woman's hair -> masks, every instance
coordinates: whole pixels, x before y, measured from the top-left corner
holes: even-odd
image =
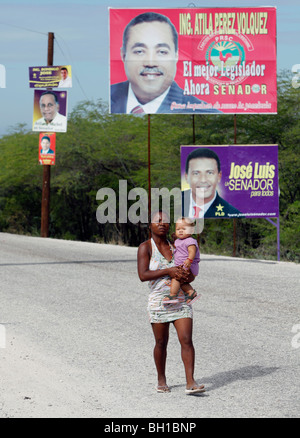
[[[153,213],[152,211],[149,222],[150,224],[153,222],[153,218],[156,216],[154,215],[161,214],[166,216],[168,220],[167,219],[167,223],[170,223],[170,217],[168,213],[161,209],[157,210],[156,209]]]

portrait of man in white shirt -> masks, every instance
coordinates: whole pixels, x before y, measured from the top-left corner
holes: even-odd
[[[39,103],[40,111],[42,117],[35,121],[33,125],[33,131],[39,131],[62,132],[67,132],[67,117],[59,113],[59,101],[56,93],[52,91],[46,91],[41,95]]]
[[[68,88],[72,87],[72,79],[69,77],[68,70],[66,67],[62,67],[60,70],[61,75],[61,79],[59,82],[58,87],[61,88]]]

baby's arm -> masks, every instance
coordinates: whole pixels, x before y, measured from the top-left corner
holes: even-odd
[[[192,245],[194,244],[188,246],[188,258],[185,260],[184,265],[185,267],[190,268],[191,265],[195,257],[196,253],[196,245]]]

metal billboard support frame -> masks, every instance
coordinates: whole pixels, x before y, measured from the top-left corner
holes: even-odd
[[[271,218],[265,217],[265,219],[277,228],[277,261],[280,261],[280,218],[278,217],[276,218],[277,220],[276,224]]]

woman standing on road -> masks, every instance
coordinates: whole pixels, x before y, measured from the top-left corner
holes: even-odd
[[[158,376],[158,384],[156,388],[157,392],[169,392],[170,390],[167,384],[165,372],[170,321],[174,324],[181,347],[181,354],[185,369],[186,379],[186,393],[191,394],[205,392],[204,385],[198,385],[194,379],[194,371],[195,353],[192,338],[192,327],[193,319],[192,307],[185,303],[185,296],[181,291],[178,297],[179,302],[175,304],[166,304],[163,300],[170,292],[171,279],[180,276],[184,277],[185,273],[184,269],[179,267],[175,267],[173,257],[173,247],[167,239],[167,235],[169,231],[169,218],[164,212],[157,212],[152,215],[150,227],[152,237],[140,245],[138,251],[138,274],[141,281],[149,281],[150,293],[148,303],[148,312],[155,339],[154,358]]]

